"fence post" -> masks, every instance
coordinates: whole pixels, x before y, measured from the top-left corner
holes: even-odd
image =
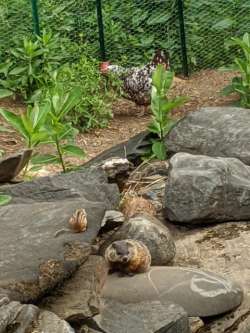
[[[40,35],[40,29],[39,18],[38,9],[37,0],[31,0],[32,10],[33,23],[34,27],[34,31],[36,35]]]
[[[184,0],[177,0],[178,4],[178,9],[180,28],[180,35],[181,43],[182,57],[183,73],[185,76],[189,76],[189,71],[187,54],[186,37],[185,27],[184,14]]]
[[[104,61],[106,60],[106,53],[105,44],[104,29],[102,13],[102,4],[101,0],[96,0],[96,4],[97,18],[98,23],[99,39],[100,48],[101,60]]]

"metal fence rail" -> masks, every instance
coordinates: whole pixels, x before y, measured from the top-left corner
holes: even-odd
[[[37,34],[44,30],[58,34],[62,44],[68,49],[70,56],[65,61],[75,61],[82,52],[96,58],[109,60],[114,63],[121,63],[132,66],[146,63],[151,57],[155,49],[160,48],[169,52],[173,69],[185,73],[203,68],[214,68],[231,63],[236,51],[229,50],[225,42],[233,36],[240,36],[250,31],[250,5],[249,0],[128,0],[121,1],[112,0],[0,0],[0,61],[4,60],[10,48],[16,45],[17,41],[26,36],[30,36],[34,30]]]

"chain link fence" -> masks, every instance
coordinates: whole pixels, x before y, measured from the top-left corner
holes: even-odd
[[[10,0],[8,1],[4,0],[0,0],[0,60],[2,62],[10,48],[15,46],[18,40],[22,39],[25,35],[26,36],[32,35],[33,30],[32,15],[31,6],[29,1],[21,0]]]
[[[34,30],[35,16],[32,17],[32,5],[37,2],[40,30],[52,31],[54,34],[58,34],[60,42],[68,52],[68,56],[65,61],[75,62],[83,52],[91,57],[131,66],[141,65],[148,62],[156,49],[161,48],[169,53],[172,67],[179,72],[186,70],[189,66],[189,72],[205,68],[214,68],[231,63],[237,50],[227,49],[226,42],[233,36],[241,36],[245,32],[250,32],[250,5],[249,0],[128,0],[121,1],[115,0],[102,0],[101,12],[96,11],[101,0],[0,0],[0,62],[4,60],[10,49],[21,39],[26,36],[30,36]],[[181,9],[184,5],[184,21],[185,35],[182,29]],[[100,47],[100,36],[102,42]]]
[[[250,0],[185,0],[184,17],[186,33],[189,68],[192,70],[198,70],[204,68],[217,68],[231,63],[236,55],[238,51],[228,47],[227,44],[231,37],[242,37],[245,32],[250,32]]]

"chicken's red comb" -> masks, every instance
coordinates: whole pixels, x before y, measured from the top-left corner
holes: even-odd
[[[109,61],[105,61],[105,62],[100,63],[100,72],[103,73],[107,73],[108,72],[108,68],[110,64],[110,62]]]

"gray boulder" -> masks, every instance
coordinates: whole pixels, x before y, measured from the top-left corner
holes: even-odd
[[[234,158],[216,158],[185,153],[178,153],[171,158],[170,163],[170,173],[166,184],[165,199],[165,206],[166,216],[170,221],[186,223],[201,223],[229,221],[242,221],[250,219],[250,167],[239,160]]]
[[[213,322],[207,327],[206,331],[213,333],[226,333],[230,332],[245,333],[244,328],[249,326],[249,320],[245,323],[250,314],[249,312],[250,306],[250,262],[249,258],[250,248],[250,224],[247,222],[233,222],[192,229],[187,233],[180,232],[176,241],[177,252],[174,261],[175,266],[187,266],[208,271],[213,271],[234,281],[241,286],[244,292],[244,296],[242,304],[234,311],[222,317],[214,318]]]
[[[249,109],[238,108],[234,107],[207,107],[191,113],[178,122],[176,126],[172,129],[166,138],[165,142],[169,153],[186,152],[193,154],[198,154],[219,157],[234,157],[239,159],[250,166],[250,129],[249,125],[250,121],[250,114]]]
[[[132,277],[121,277],[117,274],[110,275],[102,291],[102,297],[105,299],[111,299],[125,304],[156,300],[173,302],[182,306],[190,317],[209,317],[225,313],[237,307],[241,304],[243,296],[242,290],[238,284],[232,281],[214,273],[193,268],[177,267],[152,267],[150,271],[146,273],[136,275]]]
[[[71,199],[84,198],[89,201],[99,202],[103,202],[108,210],[118,206],[119,202],[119,192],[118,187],[114,184],[109,184],[105,172],[100,168],[84,168],[82,171],[72,172],[65,174],[61,174],[51,177],[43,177],[30,182],[19,183],[14,186],[12,185],[6,185],[1,187],[1,191],[12,196],[12,200],[11,203],[23,203],[28,204],[36,202],[49,202],[67,200]]]
[[[106,281],[108,273],[108,266],[104,258],[100,256],[91,255],[88,259],[77,271],[72,277],[48,296],[43,299],[39,306],[39,307],[57,314],[59,317],[68,321],[77,323],[94,316],[100,312],[100,296],[101,290]]]
[[[101,314],[95,317],[94,320],[97,326],[102,332],[109,333],[157,333],[161,332],[168,333],[190,333],[188,318],[184,310],[179,306],[171,302],[165,301],[162,302],[158,301],[148,301],[137,303],[123,304],[113,300],[105,300]]]
[[[107,210],[105,213],[101,226],[103,228],[100,230],[104,231],[108,231],[116,228],[121,226],[124,222],[125,221],[125,217],[123,213],[117,210]]]
[[[10,299],[25,302],[34,301],[69,277],[89,257],[91,250],[91,245],[99,232],[106,209],[115,209],[119,201],[119,192],[117,186],[107,183],[104,173],[95,169],[52,177],[46,177],[35,181],[9,186],[3,186],[0,191],[10,194],[12,198],[11,204],[4,206],[0,208],[0,288]],[[85,209],[87,214],[87,230],[82,233],[75,233],[70,230],[68,222],[75,210],[81,208]]]
[[[30,158],[32,153],[32,150],[27,149],[19,153],[0,159],[0,183],[9,182],[15,178],[21,171],[25,166]]]
[[[45,333],[43,332],[50,333],[74,333],[75,331],[67,322],[61,319],[53,313],[51,312],[45,311],[41,311],[37,320],[37,323],[34,329],[31,333]]]
[[[118,240],[129,239],[133,239],[141,241],[147,246],[151,254],[152,261],[151,264],[154,265],[166,265],[170,263],[173,259],[175,255],[175,245],[171,235],[167,227],[162,224],[159,220],[147,214],[141,214],[137,216],[132,218],[127,221],[109,238],[105,241],[100,250],[103,255],[108,246],[113,242]]]
[[[0,308],[0,333],[3,333],[8,332],[8,328],[12,326],[12,325],[17,328],[18,328],[19,332],[25,333],[28,329],[36,319],[39,313],[39,309],[33,305],[21,304],[18,302],[5,302]]]
[[[44,311],[40,311],[38,307],[30,304],[20,304],[19,302],[15,302],[5,301],[5,303],[0,306],[0,333],[12,332],[13,333],[24,333],[28,332],[35,333],[74,333],[74,330],[70,327],[68,323],[64,321],[59,318],[54,314],[50,312]]]

